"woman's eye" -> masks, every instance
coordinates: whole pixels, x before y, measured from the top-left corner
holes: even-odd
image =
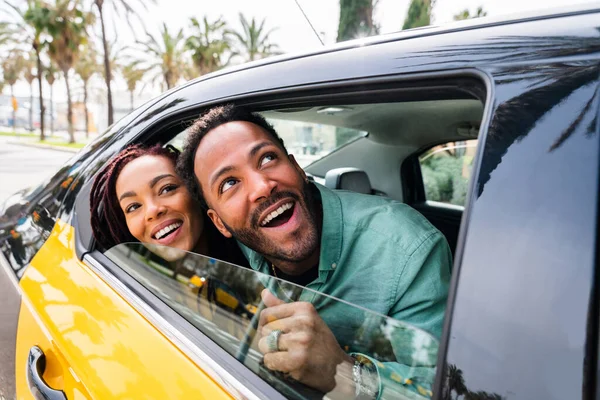
[[[221,193],[223,193],[228,190],[232,188],[237,182],[237,180],[233,179],[228,179],[224,180],[221,186]]]
[[[272,153],[268,153],[261,159],[260,166],[263,166],[268,163],[276,159],[276,155]]]
[[[129,213],[133,211],[134,211],[140,207],[140,205],[136,203],[135,203],[126,207],[125,211],[127,212],[125,213]]]
[[[179,186],[174,184],[170,184],[165,186],[160,190],[159,194],[167,193],[177,189],[178,187]]]

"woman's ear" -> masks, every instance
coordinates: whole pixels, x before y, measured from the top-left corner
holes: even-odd
[[[213,209],[208,209],[207,214],[221,234],[228,238],[231,238],[232,236],[231,232],[227,229],[221,219],[218,215]]]

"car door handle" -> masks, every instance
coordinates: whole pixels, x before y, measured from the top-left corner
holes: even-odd
[[[33,346],[30,350],[27,363],[27,379],[30,390],[36,400],[65,400],[67,399],[63,391],[53,389],[47,385],[42,376],[45,370],[46,364],[46,357],[43,351],[37,346]]]

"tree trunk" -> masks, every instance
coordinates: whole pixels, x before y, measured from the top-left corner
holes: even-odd
[[[40,139],[41,141],[45,140],[45,132],[44,128],[45,126],[44,122],[45,110],[43,98],[43,91],[42,87],[43,87],[42,81],[43,77],[43,70],[42,63],[40,58],[39,47],[38,43],[34,43],[34,49],[36,54],[37,62],[37,74],[39,95],[40,111]]]
[[[85,122],[86,126],[85,130],[86,134],[86,139],[89,138],[89,119],[87,103],[88,97],[87,81],[84,81],[84,87],[83,85],[84,93],[84,102]]]
[[[53,85],[50,85],[50,120],[51,136],[55,135],[54,134],[54,128],[53,103]]]
[[[74,129],[73,122],[73,116],[70,87],[68,76],[68,70],[63,71],[65,80],[67,92],[67,107],[68,105],[67,114],[68,129],[69,139],[69,143],[75,143]]]
[[[30,98],[29,117],[29,125],[28,129],[31,129],[32,133],[34,129],[33,126],[33,82],[30,83]]]
[[[130,111],[133,111],[134,107],[134,95],[133,91],[130,91]]]
[[[10,85],[11,93],[11,100],[12,114],[13,128],[13,132],[17,131],[16,130],[16,111],[12,103],[13,103],[14,97],[14,85]]]
[[[111,70],[109,58],[109,54],[108,45],[106,37],[105,25],[103,17],[102,6],[96,3],[99,11],[99,15],[101,24],[102,37],[104,53],[105,82],[107,89],[108,120],[108,124],[109,126],[113,124],[113,104],[112,99],[111,80]]]

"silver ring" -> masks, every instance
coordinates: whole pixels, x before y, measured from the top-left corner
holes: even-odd
[[[282,331],[278,329],[272,331],[268,334],[266,338],[266,342],[269,352],[278,352],[280,351],[279,346],[279,339],[282,333]]]

